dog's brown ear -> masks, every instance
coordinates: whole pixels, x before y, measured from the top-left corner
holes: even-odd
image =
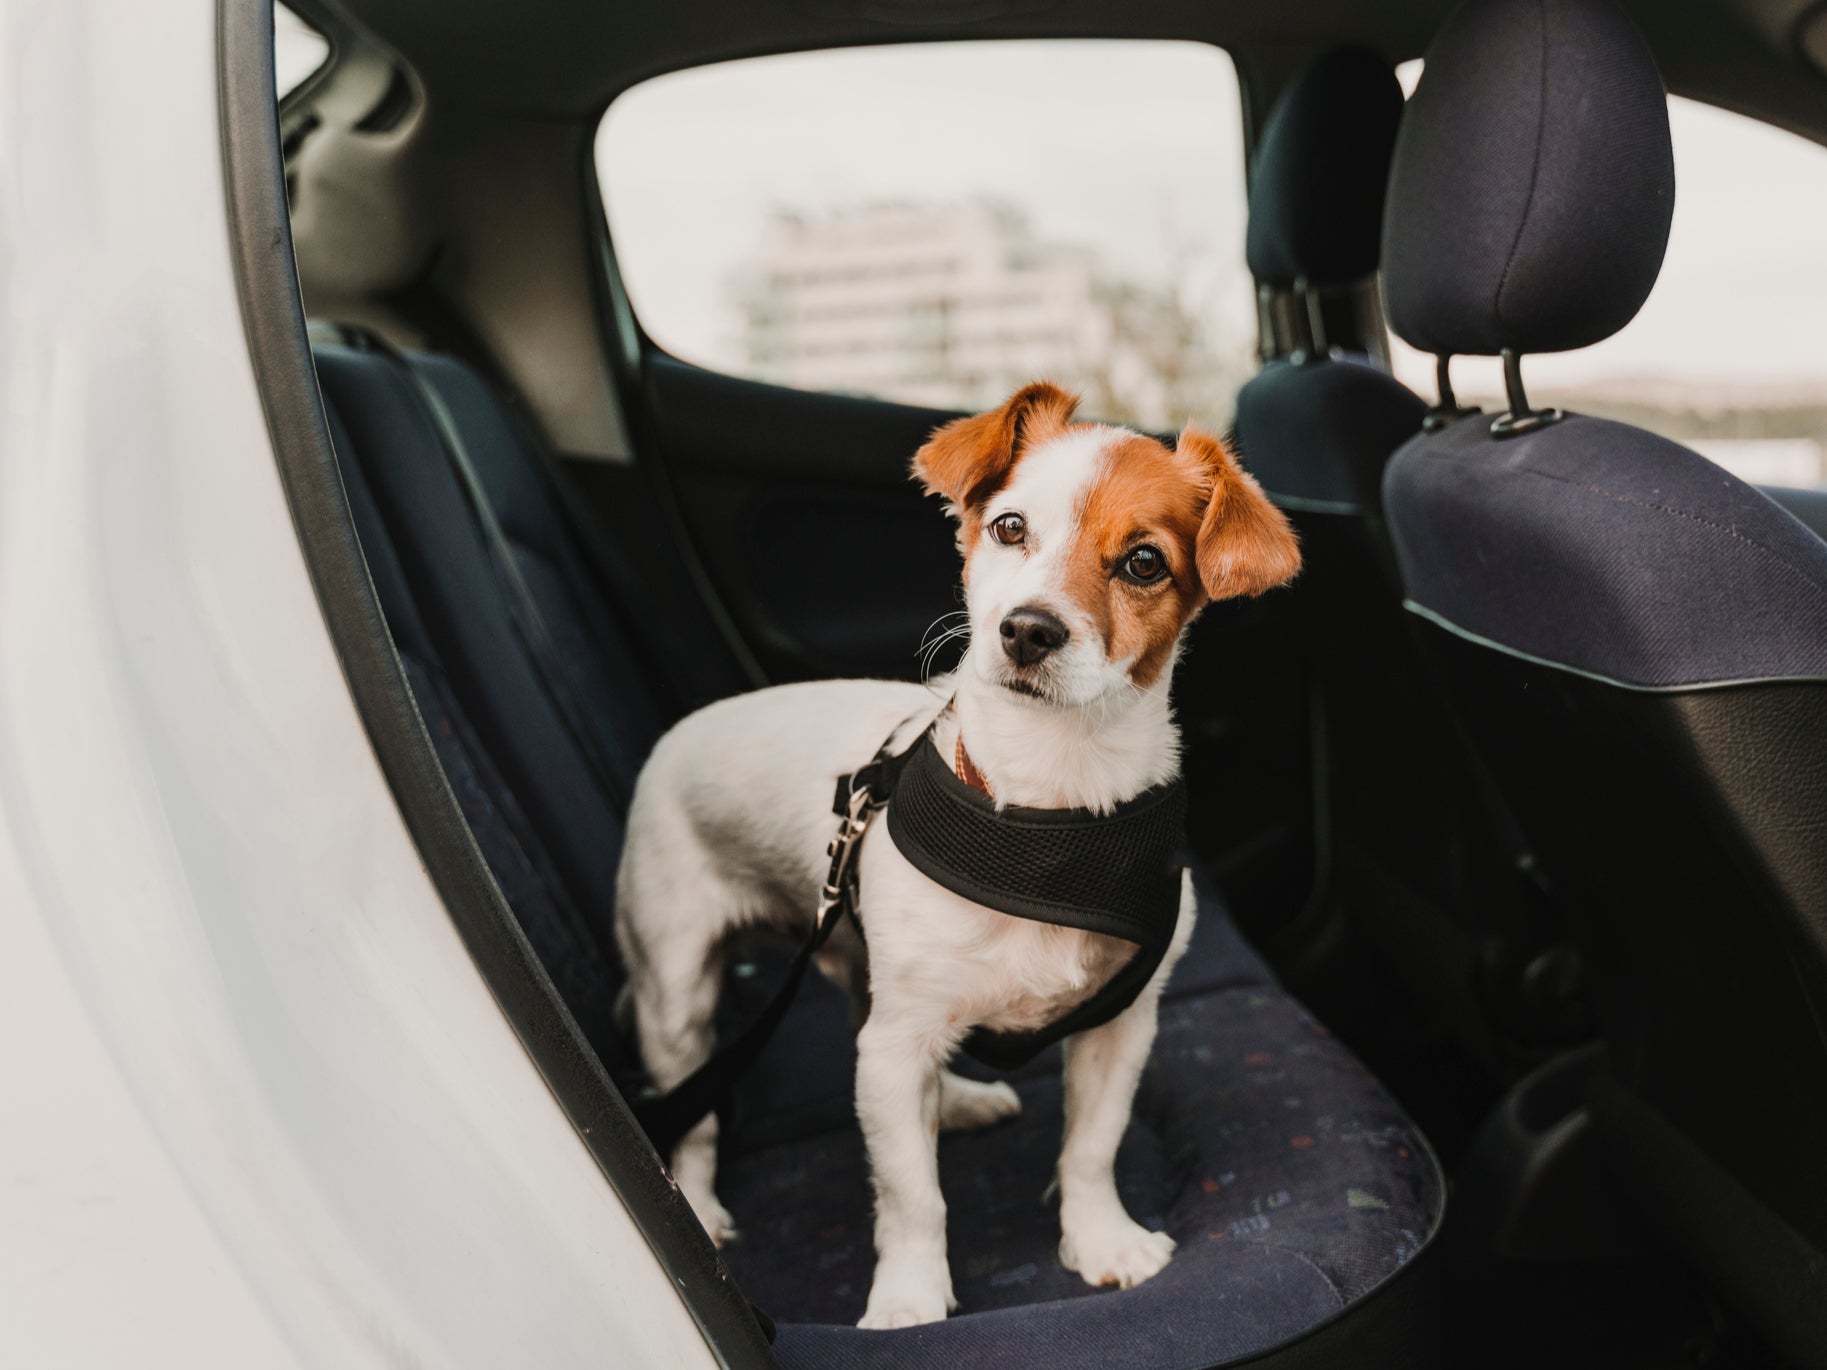
[[[1043,380],[1025,386],[996,410],[953,421],[939,428],[913,458],[913,472],[930,493],[942,496],[957,512],[972,508],[1001,488],[1023,446],[1058,434],[1078,404],[1077,396]]]
[[[1196,561],[1203,587],[1213,600],[1257,595],[1292,581],[1302,565],[1298,539],[1283,513],[1268,500],[1255,480],[1244,471],[1223,442],[1191,427],[1181,432],[1176,454],[1199,465],[1210,477],[1212,493],[1197,536]]]

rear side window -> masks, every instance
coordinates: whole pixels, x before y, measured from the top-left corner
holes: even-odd
[[[1655,289],[1637,319],[1612,338],[1580,352],[1526,358],[1524,372],[1531,400],[1634,423],[1688,445],[1753,484],[1827,489],[1827,262],[1822,259],[1822,225],[1827,223],[1827,148],[1757,120],[1674,96],[1669,107],[1676,166],[1676,200],[1667,258]],[[1462,358],[1453,361],[1454,384],[1463,399],[1501,410],[1502,376],[1494,360]],[[1398,375],[1426,396],[1433,393],[1432,361],[1397,343],[1394,359]]]
[[[1040,375],[1080,389],[1089,414],[1164,428],[1189,418],[1224,423],[1236,388],[1253,369],[1256,312],[1242,249],[1245,213],[1241,108],[1234,66],[1223,50],[1194,42],[1054,41],[889,46],[750,59],[658,77],[627,92],[611,105],[596,139],[597,166],[617,258],[636,316],[657,345],[698,365],[781,385],[951,408],[981,408]]]

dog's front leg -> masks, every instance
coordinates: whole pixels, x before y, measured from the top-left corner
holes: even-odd
[[[1066,1040],[1064,1082],[1066,1129],[1058,1170],[1061,1231],[1060,1262],[1094,1286],[1132,1287],[1152,1277],[1167,1264],[1176,1245],[1170,1236],[1143,1228],[1130,1217],[1118,1196],[1114,1176],[1114,1159],[1128,1122],[1137,1086],[1156,1031],[1159,984],[1155,982],[1130,1007],[1107,1024]]]
[[[942,1320],[953,1305],[945,1235],[946,1214],[938,1176],[936,1143],[939,1118],[939,1069],[952,1044],[939,1031],[917,1029],[878,1000],[857,1041],[856,1095],[858,1116],[866,1142],[876,1197],[875,1240],[878,1261],[861,1328],[898,1328]]]

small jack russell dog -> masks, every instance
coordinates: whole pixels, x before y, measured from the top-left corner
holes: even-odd
[[[934,725],[939,752],[1000,805],[1105,811],[1177,775],[1180,743],[1170,708],[1170,677],[1187,626],[1209,600],[1257,594],[1290,581],[1301,562],[1293,530],[1220,441],[1189,427],[1173,448],[1129,429],[1071,421],[1077,398],[1046,382],[1026,386],[996,410],[943,425],[914,457],[913,471],[956,520],[971,637],[961,663],[943,687],[859,679],[781,686],[722,701],[687,717],[660,741],[639,779],[629,817],[617,926],[641,1049],[656,1086],[670,1090],[710,1056],[725,941],[754,925],[807,937],[825,872],[834,779],[864,763],[899,722],[895,751]],[[961,1078],[947,1064],[972,1027],[1024,1032],[1056,1021],[1105,982],[1134,950],[1128,942],[991,911],[927,879],[878,831],[859,855],[861,938],[846,924],[819,953],[819,969],[868,1005],[857,1041],[855,1100],[874,1179],[877,1266],[861,1327],[896,1328],[942,1320],[954,1304],[936,1155],[937,1131],[988,1126],[1020,1111],[1011,1086]],[[1192,933],[1194,899],[1186,877],[1174,943],[1146,990],[1114,1020],[1065,1041],[1065,1137],[1057,1169],[1062,1263],[1094,1286],[1135,1286],[1166,1266],[1175,1243],[1133,1221],[1118,1198],[1112,1167],[1155,1030],[1159,994]],[[707,1117],[682,1139],[671,1159],[675,1178],[715,1242],[731,1240],[736,1228],[714,1192],[717,1121]]]

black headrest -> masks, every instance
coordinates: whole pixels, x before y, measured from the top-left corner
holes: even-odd
[[[1388,169],[1403,105],[1402,91],[1388,63],[1367,49],[1347,47],[1329,51],[1313,61],[1280,96],[1265,123],[1252,166],[1246,251],[1249,269],[1257,280],[1286,287],[1302,276],[1315,283],[1345,284],[1377,270]]]
[[[1674,172],[1665,92],[1647,43],[1610,0],[1472,0],[1450,18],[1428,50],[1424,74],[1404,116],[1392,166],[1384,233],[1384,281],[1390,324],[1399,335],[1425,352],[1482,355],[1558,351],[1587,346],[1621,329],[1639,311],[1661,268],[1673,208]]]

